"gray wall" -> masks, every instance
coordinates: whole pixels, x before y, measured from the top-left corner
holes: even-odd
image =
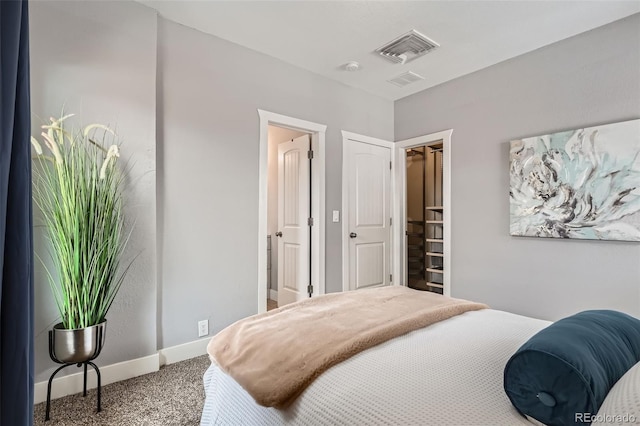
[[[341,129],[393,140],[394,104],[281,62],[273,58],[156,17],[155,12],[134,2],[31,2],[31,48],[34,133],[39,133],[39,118],[58,114],[61,108],[79,114],[82,121],[116,124],[123,139],[122,158],[131,157],[133,168],[129,215],[137,223],[127,257],[141,253],[110,314],[107,345],[99,363],[104,365],[152,354],[158,349],[197,339],[196,321],[209,317],[212,334],[237,319],[256,312],[257,298],[258,108],[328,125],[327,134],[327,213],[341,209]],[[508,237],[508,141],[517,137],[640,117],[640,65],[639,16],[633,17],[495,66],[395,103],[396,140],[454,127],[453,144],[453,294],[457,296],[486,301],[494,307],[553,319],[579,309],[606,306],[640,314],[640,246],[630,243],[563,241]],[[36,288],[37,382],[46,379],[52,368],[46,349],[46,333],[57,316],[43,272],[38,267]],[[327,291],[341,290],[341,225],[327,221]],[[38,250],[42,250],[42,235],[37,231]]]
[[[614,308],[640,316],[640,247],[637,243],[519,238],[509,236],[509,140],[594,125],[640,118],[640,14],[557,43],[395,102],[395,141],[452,128],[452,296],[487,302],[494,308],[554,320],[580,310],[592,308]]]
[[[127,218],[136,222],[129,246],[124,256],[123,263],[139,254],[108,316],[106,347],[97,362],[106,365],[156,353],[156,268],[155,86],[157,18],[155,12],[134,2],[30,2],[31,91],[33,134],[40,135],[40,125],[51,116],[58,117],[63,107],[66,113],[77,113],[76,125],[98,122],[117,126],[118,133],[122,135],[121,160],[128,161],[132,168],[129,178],[131,190],[127,194]],[[36,263],[36,317],[35,322],[36,344],[36,382],[46,380],[55,365],[48,357],[47,332],[59,318],[42,266]],[[36,227],[36,252],[46,258],[42,229]]]
[[[213,333],[234,321],[257,311],[257,273],[259,118],[257,108],[327,125],[326,144],[326,213],[341,209],[342,129],[385,139],[393,138],[393,103],[329,80],[270,57],[160,18],[159,25],[158,123],[158,210],[163,213],[159,220],[161,276],[161,348],[197,339],[197,320],[210,318]],[[341,291],[341,224],[328,220],[326,234],[326,272],[327,291]]]
[[[132,165],[128,217],[137,223],[124,261],[140,253],[108,317],[107,344],[98,364],[105,365],[153,354],[158,349],[196,340],[198,319],[212,319],[211,333],[257,310],[258,144],[258,108],[329,125],[327,133],[327,211],[341,208],[341,129],[387,139],[393,137],[393,104],[231,43],[158,18],[156,12],[135,2],[66,2],[30,2],[33,133],[39,135],[42,119],[59,114],[62,107],[79,115],[78,123],[98,122],[115,125],[123,137],[122,160],[129,158]],[[36,267],[36,381],[45,380],[54,368],[47,354],[47,331],[59,319],[42,267]],[[327,291],[339,291],[341,275],[340,224],[327,223]],[[42,254],[45,244],[40,228],[36,232],[37,251]]]

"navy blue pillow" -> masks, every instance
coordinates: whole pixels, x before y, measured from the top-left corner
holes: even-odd
[[[582,312],[558,321],[534,335],[509,359],[504,372],[504,387],[508,397],[519,412],[550,426],[590,424],[589,415],[595,416],[609,391],[622,375],[640,360],[640,320],[620,312],[605,310],[594,310]]]

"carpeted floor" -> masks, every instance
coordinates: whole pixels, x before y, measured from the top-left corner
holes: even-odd
[[[158,372],[111,384],[102,387],[102,411],[96,414],[96,390],[92,389],[84,399],[81,394],[72,395],[51,401],[50,421],[44,423],[45,411],[45,402],[34,407],[35,425],[60,426],[81,425],[120,426],[199,425],[204,399],[203,375],[211,363],[206,355],[163,367]]]

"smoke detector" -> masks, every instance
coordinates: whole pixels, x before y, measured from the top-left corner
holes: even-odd
[[[408,71],[386,81],[399,87],[403,87],[420,80],[424,80],[424,77],[418,74],[411,71]]]
[[[360,65],[358,62],[354,61],[350,61],[344,65],[345,70],[350,72],[354,72],[359,70],[360,69]]]
[[[411,61],[439,47],[440,45],[414,29],[384,45],[375,50],[379,55],[393,63],[398,63],[403,64]]]

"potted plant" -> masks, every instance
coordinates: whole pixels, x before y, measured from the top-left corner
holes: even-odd
[[[54,326],[52,358],[62,363],[81,363],[95,358],[104,344],[106,317],[131,263],[126,268],[120,269],[120,260],[128,239],[124,232],[123,200],[122,195],[124,174],[118,169],[119,147],[115,133],[109,127],[99,124],[92,124],[81,130],[67,130],[63,124],[72,114],[57,119],[51,118],[50,123],[43,126],[42,139],[48,152],[43,154],[42,145],[32,136],[31,141],[35,151],[33,173],[33,198],[41,213],[49,244],[49,250],[55,271],[49,270],[43,261],[62,321]]]

